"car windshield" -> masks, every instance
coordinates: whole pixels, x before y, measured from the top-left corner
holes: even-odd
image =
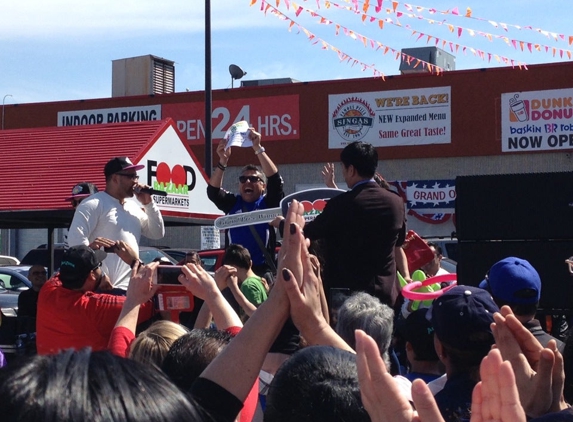
[[[167,260],[173,264],[177,264],[177,261],[169,256],[158,249],[151,248],[149,249],[140,249],[139,254],[139,258],[146,264],[152,262],[157,259]]]

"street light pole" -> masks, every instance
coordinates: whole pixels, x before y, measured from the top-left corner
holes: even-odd
[[[6,94],[3,98],[2,107],[2,114],[1,125],[1,129],[4,130],[4,117],[5,99],[8,97],[14,97],[10,94]]]
[[[212,171],[212,91],[211,68],[211,5],[210,0],[206,0],[205,3],[205,164],[204,168],[206,174],[210,179]]]

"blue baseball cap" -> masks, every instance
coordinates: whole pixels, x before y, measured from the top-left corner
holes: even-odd
[[[515,257],[508,257],[492,265],[484,280],[480,283],[479,287],[489,291],[493,297],[502,301],[508,304],[535,304],[539,302],[541,291],[541,282],[539,274],[527,260],[522,259]]]

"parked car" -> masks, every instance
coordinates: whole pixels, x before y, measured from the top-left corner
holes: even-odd
[[[18,305],[18,296],[22,291],[26,290],[32,286],[31,282],[29,281],[27,277],[30,266],[22,265],[24,266],[6,266],[0,267],[0,308],[8,308],[17,309]]]
[[[0,266],[7,266],[18,265],[21,263],[20,262],[16,257],[10,256],[0,255]]]
[[[199,255],[201,258],[202,264],[206,271],[214,273],[216,269],[218,269],[222,264],[223,257],[225,252],[224,248],[217,249],[203,250],[198,251]]]
[[[38,248],[30,250],[24,257],[21,262],[22,265],[27,265],[29,266],[39,264],[48,267],[49,255],[45,244],[38,246]],[[146,247],[142,246],[140,249],[140,258],[145,264],[152,262],[155,258],[164,259],[174,264],[178,262],[163,252],[159,249],[152,247]],[[64,253],[64,245],[59,243],[54,245],[54,267],[56,271],[59,267]]]
[[[197,251],[196,249],[188,248],[174,248],[176,249],[168,248],[161,248],[161,250],[173,258],[178,262],[180,262],[185,259],[187,253],[193,251]]]
[[[139,249],[139,256],[142,261],[147,264],[155,260],[160,260],[165,261],[171,264],[175,265],[179,262],[158,248],[141,246]]]

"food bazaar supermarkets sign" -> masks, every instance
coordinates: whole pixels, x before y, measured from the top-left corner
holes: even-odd
[[[451,87],[442,87],[406,90],[372,92],[329,95],[329,149],[342,148],[351,142],[361,140],[372,144],[378,147],[419,145],[451,143]]]
[[[517,92],[502,94],[501,101],[502,123],[502,152],[508,152],[573,149],[573,88],[556,90]]]

